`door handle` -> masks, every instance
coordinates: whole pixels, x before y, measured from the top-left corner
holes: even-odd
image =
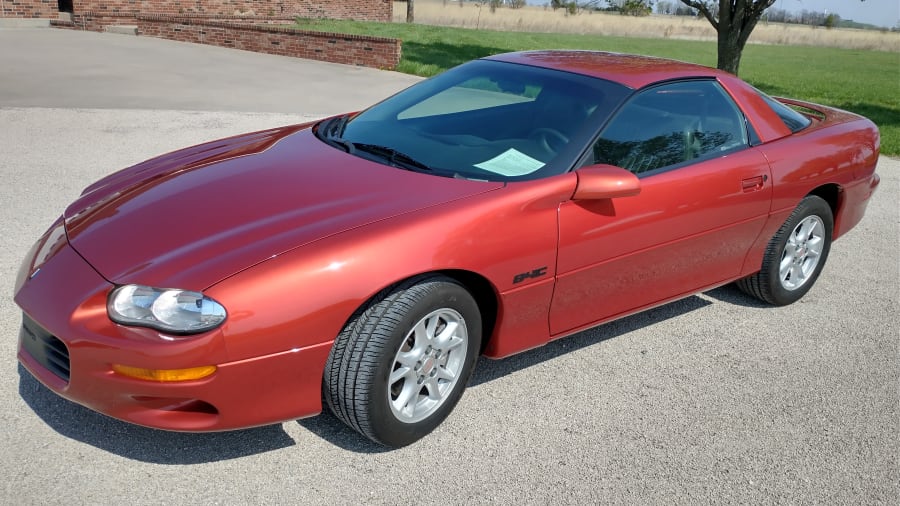
[[[757,191],[762,189],[765,181],[769,178],[765,175],[742,179],[742,190],[745,192],[750,192]]]

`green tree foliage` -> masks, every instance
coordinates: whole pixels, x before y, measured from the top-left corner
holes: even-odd
[[[579,5],[576,1],[572,0],[568,1],[564,0],[551,0],[550,7],[555,10],[562,8],[569,14],[573,15],[577,13],[579,9]]]
[[[649,1],[643,0],[625,0],[621,5],[620,10],[621,14],[633,16],[647,16],[653,11]]]

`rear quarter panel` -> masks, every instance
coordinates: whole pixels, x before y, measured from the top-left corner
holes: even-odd
[[[774,190],[772,206],[773,214],[783,214],[792,210],[801,199],[816,189],[830,184],[838,186],[839,190],[835,220],[835,238],[841,236],[854,226],[862,216],[851,219],[850,213],[857,207],[866,203],[871,194],[870,185],[877,163],[880,145],[879,134],[876,126],[869,120],[848,112],[807,103],[788,101],[824,113],[824,119],[814,119],[810,126],[792,135],[761,146],[772,168]]]
[[[790,135],[784,136],[757,146],[769,162],[772,172],[773,196],[770,217],[757,241],[748,254],[743,272],[746,276],[758,270],[769,241],[804,197],[819,190],[836,191],[837,198],[833,205],[835,224],[833,238],[839,238],[859,222],[863,216],[868,201],[878,184],[878,177],[874,174],[879,155],[880,141],[878,129],[870,120],[848,112],[815,104],[791,100],[782,100],[786,103],[803,107],[820,113],[808,127]]]

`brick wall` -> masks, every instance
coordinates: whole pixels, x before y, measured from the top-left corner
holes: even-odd
[[[15,18],[45,18],[54,19],[58,17],[58,0],[0,0],[0,17]]]
[[[138,16],[151,17],[176,17],[176,16],[155,13],[147,14],[124,12],[100,11],[91,11],[73,14],[71,22],[51,20],[51,26],[58,28],[93,31],[103,32],[106,26],[113,25],[138,25]],[[228,21],[239,24],[273,24],[286,25],[293,24],[294,20],[292,17],[225,16],[201,14],[184,14],[177,17],[192,20],[196,24],[211,20]]]
[[[162,14],[174,15],[185,14],[202,14],[223,16],[254,16],[323,18],[364,20],[390,22],[392,18],[392,0],[73,0],[75,13],[84,12],[95,12]],[[26,0],[34,2],[43,0]],[[56,0],[52,0],[55,6]],[[12,0],[2,0],[8,2]]]
[[[135,14],[123,13],[110,13],[100,14],[88,12],[86,13],[72,14],[72,21],[54,20],[50,20],[51,27],[67,29],[81,30],[103,32],[105,26],[114,25],[136,25]]]
[[[198,15],[175,16],[156,14],[92,13],[74,14],[72,22],[51,21],[51,25],[61,28],[101,31],[108,25],[137,25],[139,34],[186,42],[199,43],[257,52],[384,69],[394,69],[398,65],[401,54],[401,40],[388,38],[304,31],[276,26],[267,26],[266,23],[290,24],[291,19],[265,18],[251,18],[231,16],[217,17]]]

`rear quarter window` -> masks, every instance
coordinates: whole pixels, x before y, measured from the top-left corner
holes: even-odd
[[[804,129],[811,124],[811,120],[786,105],[758,90],[757,91],[761,97],[780,118],[785,125],[794,133]]]

